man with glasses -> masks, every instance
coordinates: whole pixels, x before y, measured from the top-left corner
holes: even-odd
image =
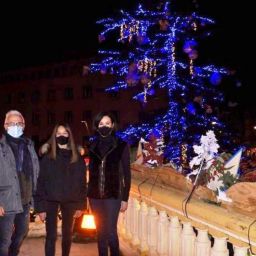
[[[33,145],[32,141],[24,136],[25,121],[23,116],[18,110],[12,110],[8,112],[7,111],[4,123],[5,132],[0,140],[0,256],[14,256],[18,255],[20,247],[28,231],[30,212],[30,207],[34,189],[35,191],[39,168],[38,158]]]

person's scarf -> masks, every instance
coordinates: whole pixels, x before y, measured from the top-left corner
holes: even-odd
[[[28,143],[27,139],[22,136],[18,138],[15,138],[11,136],[8,134],[6,134],[6,137],[7,141],[11,148],[13,152],[16,164],[16,168],[17,172],[22,172],[24,173],[26,178],[29,179],[32,177],[33,168],[30,153],[28,149]]]

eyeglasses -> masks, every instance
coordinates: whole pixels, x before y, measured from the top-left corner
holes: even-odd
[[[13,122],[6,123],[7,126],[18,126],[23,127],[25,124],[22,122],[15,122],[17,123]]]

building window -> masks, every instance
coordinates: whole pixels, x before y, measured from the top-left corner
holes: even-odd
[[[87,122],[92,120],[92,111],[88,110],[84,111],[83,110],[82,119],[86,121],[87,121]]]
[[[85,98],[91,98],[93,93],[92,92],[92,86],[88,85],[84,86],[83,85],[82,92],[82,97]]]
[[[10,93],[6,95],[4,95],[4,99],[3,100],[5,104],[11,104],[12,100],[12,94]]]
[[[18,103],[24,103],[25,101],[25,93],[23,92],[19,92],[18,97]]]
[[[55,101],[56,99],[56,90],[54,89],[49,89],[47,93],[47,100],[50,101]]]
[[[73,112],[71,111],[65,111],[64,114],[64,122],[70,124],[73,122]]]
[[[39,126],[40,124],[40,114],[38,113],[34,113],[36,112],[32,113],[32,124],[35,126]]]
[[[50,111],[48,111],[47,114],[47,122],[50,126],[51,125],[56,123],[56,114]]]
[[[73,92],[73,88],[72,87],[68,87],[64,89],[64,99],[67,100],[72,100],[74,97]]]
[[[38,103],[40,100],[40,95],[41,97],[40,92],[39,90],[36,90],[32,92],[31,97],[31,102],[34,103]]]

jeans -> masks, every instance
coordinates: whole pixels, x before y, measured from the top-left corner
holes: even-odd
[[[117,224],[121,203],[121,199],[114,199],[89,199],[90,204],[95,220],[97,229],[98,243],[98,250],[99,256],[108,256],[108,248],[109,246],[111,256],[119,256],[119,243],[117,231]]]
[[[62,219],[62,256],[69,256],[72,240],[72,233],[74,220],[73,215],[74,217],[75,210],[68,204],[56,202],[47,202],[46,221],[46,234],[45,251],[45,255],[48,256],[54,256],[55,254],[55,247],[57,236],[57,218],[59,209],[60,207]]]
[[[22,213],[14,214],[8,214],[1,217],[0,218],[0,255],[3,256],[17,256],[19,252],[22,243],[28,232],[30,216],[29,212],[30,208],[29,204],[25,205],[23,205],[23,211]]]

